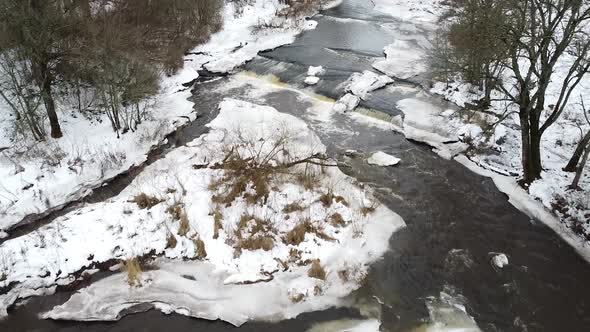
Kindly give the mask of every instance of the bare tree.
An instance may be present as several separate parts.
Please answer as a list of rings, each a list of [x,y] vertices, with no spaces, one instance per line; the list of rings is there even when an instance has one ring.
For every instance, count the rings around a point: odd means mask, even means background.
[[[20,1],[0,0],[0,22],[2,34],[1,41],[5,51],[16,51],[20,54],[26,54],[26,59],[30,64],[32,71],[31,81],[36,84],[41,94],[51,129],[51,137],[56,138],[62,137],[62,133],[58,118],[55,99],[56,91],[55,87],[60,75],[59,71],[60,65],[69,55],[70,40],[74,37],[74,33],[79,25],[78,15],[68,7],[69,0],[38,0]]]
[[[43,125],[43,118],[38,110],[42,102],[40,94],[37,88],[31,84],[32,71],[30,62],[17,51],[8,51],[0,52],[0,98],[7,104],[14,114],[15,118],[15,125],[17,133],[23,134],[30,133],[35,140],[40,141],[45,140],[45,133]]]
[[[570,96],[590,67],[589,59],[590,39],[587,29],[587,24],[590,19],[590,8],[584,0],[507,0],[505,6],[509,24],[505,24],[505,35],[502,40],[507,44],[509,58],[506,65],[512,75],[513,84],[498,86],[508,100],[517,105],[521,128],[523,177],[522,181],[526,184],[540,178],[542,167],[540,144],[542,136],[547,129],[556,122],[567,106]],[[559,79],[560,89],[555,105],[546,106],[546,98],[548,87],[555,78],[555,68],[559,61],[567,56],[572,58],[564,77]]]
[[[447,37],[452,47],[451,60],[455,68],[465,81],[474,85],[484,92],[484,98],[479,102],[482,109],[489,107],[491,103],[491,93],[499,83],[501,74],[503,70],[507,51],[506,46],[501,40],[504,30],[506,17],[502,1],[490,0],[461,0],[462,10],[450,26]]]

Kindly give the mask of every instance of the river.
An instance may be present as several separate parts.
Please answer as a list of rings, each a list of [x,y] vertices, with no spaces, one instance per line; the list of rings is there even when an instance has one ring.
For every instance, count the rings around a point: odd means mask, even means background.
[[[304,314],[294,319],[271,323],[255,321],[236,328],[226,323],[195,319],[174,314],[168,315],[152,310],[127,316],[118,322],[100,323],[60,322],[37,319],[36,313],[66,300],[71,292],[64,290],[52,296],[35,298],[13,310],[8,318],[0,323],[1,331],[304,331],[316,326],[316,330],[331,331],[352,319],[379,318],[382,331],[417,331],[438,328],[428,323],[432,317],[441,324],[468,331],[470,315],[480,329],[486,331],[587,331],[590,324],[590,265],[548,227],[515,209],[489,179],[476,175],[455,161],[442,159],[424,145],[406,140],[401,134],[355,120],[347,115],[336,115],[329,126],[306,114],[307,105],[293,89],[304,89],[303,81],[308,65],[322,65],[328,70],[313,91],[319,95],[335,98],[343,93],[339,85],[353,73],[371,69],[371,63],[383,55],[382,49],[399,35],[402,24],[392,18],[372,11],[371,1],[345,0],[341,6],[324,12],[315,18],[319,23],[316,29],[304,32],[294,43],[262,54],[243,67],[254,77],[275,74],[289,88],[257,96],[255,102],[269,105],[302,118],[313,128],[327,146],[331,156],[349,165],[341,170],[376,191],[381,202],[402,216],[408,226],[390,238],[390,251],[373,266],[363,287],[349,297],[349,306]],[[361,106],[392,115],[400,114],[395,105],[401,98],[416,97],[437,105],[442,103],[439,99],[428,95],[420,87],[422,76],[408,81],[397,81],[394,85],[405,89],[386,88],[374,93]],[[253,99],[250,86],[213,92],[232,78],[223,78],[213,82],[196,85],[193,98],[198,101],[197,111],[209,119],[220,100],[226,97]],[[380,168],[367,165],[363,157],[378,149],[402,158],[402,163],[394,168]],[[203,124],[202,119],[180,130],[173,136],[173,143],[181,145],[202,133]],[[500,270],[490,263],[493,252],[508,255],[510,264]],[[361,155],[353,158],[344,155],[348,149],[358,150]],[[417,38],[426,32],[412,29]],[[458,313],[462,304],[469,316]]]

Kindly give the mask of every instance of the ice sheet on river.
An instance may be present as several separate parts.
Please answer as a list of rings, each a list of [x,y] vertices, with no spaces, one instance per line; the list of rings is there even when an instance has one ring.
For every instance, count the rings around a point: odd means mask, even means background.
[[[303,312],[321,310],[336,304],[349,290],[345,287],[330,287],[323,291],[322,295],[309,300],[294,303],[289,297],[289,285],[306,282],[306,269],[299,266],[299,272],[280,274],[271,282],[239,285],[224,283],[226,274],[218,270],[213,264],[176,261],[167,261],[159,263],[159,270],[145,272],[145,286],[138,288],[129,288],[124,275],[120,274],[104,279],[77,293],[66,303],[43,315],[43,318],[91,321],[100,320],[118,320],[121,316],[121,312],[140,304],[150,304],[165,313],[175,313],[211,320],[221,319],[237,326],[254,319],[273,321],[294,317]]]
[[[368,158],[367,162],[372,165],[383,166],[393,166],[398,164],[401,160],[398,158],[388,154],[381,151],[380,151],[373,153],[370,158]]]
[[[385,47],[384,52],[386,56],[385,59],[379,60],[373,63],[373,67],[383,73],[389,76],[401,79],[408,79],[426,71],[426,65],[424,59],[425,55],[424,51],[417,46],[413,45],[411,41],[397,40],[395,42]]]
[[[467,149],[467,144],[460,142],[458,137],[453,133],[448,131],[444,126],[440,126],[440,123],[445,121],[445,112],[442,108],[430,103],[417,98],[409,98],[398,101],[397,106],[403,113],[403,116],[396,117],[392,123],[395,129],[403,133],[406,138],[425,143],[433,147],[435,152],[445,159],[449,159]]]

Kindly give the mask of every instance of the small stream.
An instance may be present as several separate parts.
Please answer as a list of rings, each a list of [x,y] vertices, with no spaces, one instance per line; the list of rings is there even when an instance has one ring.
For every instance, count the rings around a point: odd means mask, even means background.
[[[185,143],[204,133],[204,124],[214,118],[216,106],[225,97],[239,98],[269,105],[304,119],[328,147],[329,155],[348,165],[341,170],[374,190],[381,202],[402,216],[407,225],[390,238],[390,251],[373,266],[363,287],[350,296],[348,307],[304,314],[294,319],[274,323],[253,322],[237,328],[223,322],[194,319],[174,314],[168,315],[152,310],[127,316],[118,322],[83,323],[39,320],[35,314],[67,300],[72,290],[65,290],[51,296],[32,298],[27,304],[14,309],[8,319],[0,322],[0,331],[287,331],[305,331],[320,323],[325,327],[317,330],[334,331],[332,323],[367,318],[379,318],[382,331],[436,331],[436,327],[426,325],[433,314],[432,303],[443,302],[446,296],[458,301],[483,331],[587,331],[590,324],[590,265],[548,227],[515,209],[489,179],[475,174],[456,162],[442,159],[424,145],[408,141],[402,135],[357,121],[345,114],[334,115],[328,131],[325,124],[309,116],[307,109],[312,105],[290,89],[274,91],[254,99],[249,92],[256,87],[246,85],[233,89],[222,89],[231,77],[197,85],[193,91],[200,117],[170,137],[169,149]],[[343,93],[341,85],[352,73],[371,69],[371,63],[383,55],[382,49],[402,34],[407,38],[423,38],[426,32],[372,11],[370,0],[345,0],[341,6],[324,12],[315,18],[319,23],[317,29],[305,32],[292,44],[262,54],[246,65],[244,69],[262,76],[272,74],[291,87],[336,99]],[[376,91],[360,106],[392,115],[399,114],[395,106],[400,99],[415,97],[440,106],[441,100],[429,96],[419,87],[424,78],[416,77],[408,81],[397,81],[394,86]],[[365,161],[370,152],[381,150],[401,158],[403,163],[393,169],[370,166]],[[99,201],[119,192],[134,178],[131,173],[104,187],[105,197],[98,192],[88,202]],[[319,84],[312,89],[302,84],[308,65],[323,65],[327,70]],[[506,253],[511,263],[502,269],[495,268],[490,261],[493,253]],[[459,328],[466,326],[459,316],[448,315],[440,321]],[[348,158],[344,152],[350,149],[358,150],[360,155]],[[435,316],[439,318],[451,310],[444,307]],[[394,87],[404,87],[404,93]]]

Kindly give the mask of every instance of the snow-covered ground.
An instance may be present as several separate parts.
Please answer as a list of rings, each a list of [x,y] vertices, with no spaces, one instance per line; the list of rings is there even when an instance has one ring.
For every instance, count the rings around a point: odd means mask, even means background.
[[[64,109],[59,115],[64,137],[58,140],[50,139],[46,142],[10,141],[9,136],[11,119],[7,117],[0,119],[1,144],[9,148],[0,153],[0,230],[8,229],[18,223],[25,217],[32,214],[39,214],[85,196],[94,188],[98,187],[105,181],[133,166],[144,162],[151,147],[160,143],[167,134],[194,117],[192,103],[186,99],[191,96],[189,91],[179,91],[190,73],[187,68],[172,78],[163,78],[161,91],[147,111],[150,115],[138,128],[135,132],[127,132],[118,139],[105,115],[91,120],[68,109]],[[10,113],[0,109],[0,114]]]
[[[11,285],[10,291],[0,296],[0,307],[4,310],[19,298],[52,292],[55,285],[71,283],[79,273],[93,264],[142,256],[148,253],[160,253],[167,258],[155,261],[150,269],[134,279],[123,273],[106,278],[82,290],[63,305],[45,315],[52,318],[92,320],[118,320],[120,311],[139,303],[152,303],[161,310],[210,319],[220,319],[239,325],[250,319],[275,319],[293,317],[301,312],[329,307],[360,285],[369,263],[379,258],[388,247],[388,239],[395,230],[404,226],[403,219],[377,202],[370,193],[357,186],[337,168],[303,164],[266,171],[264,167],[274,167],[323,153],[325,147],[303,121],[269,107],[227,98],[221,103],[219,116],[209,124],[210,132],[175,150],[146,168],[121,194],[105,202],[87,206],[59,218],[31,234],[7,241],[0,246],[2,279],[0,287]],[[242,175],[247,160],[263,167]],[[241,184],[242,176],[253,181]],[[136,282],[131,288],[127,281]]]
[[[191,93],[181,85],[198,77],[197,70],[204,68],[216,72],[227,72],[253,58],[259,51],[274,48],[293,41],[296,35],[304,29],[314,26],[302,17],[285,18],[278,15],[288,7],[277,0],[257,0],[245,5],[239,14],[234,2],[228,2],[224,9],[224,26],[218,33],[214,34],[208,42],[195,48],[185,59],[185,66],[174,77],[162,77],[161,91],[149,106],[147,119],[141,124],[136,132],[128,132],[118,139],[111,128],[105,114],[91,121],[76,113],[65,102],[60,106],[59,115],[64,135],[62,139],[39,143],[10,140],[10,112],[4,111],[5,105],[0,104],[0,148],[7,147],[0,155],[0,228],[0,234],[18,223],[29,215],[42,213],[83,197],[109,179],[133,166],[144,162],[151,147],[160,143],[168,133],[195,117],[192,103],[187,100]],[[338,5],[337,1],[329,5]]]

